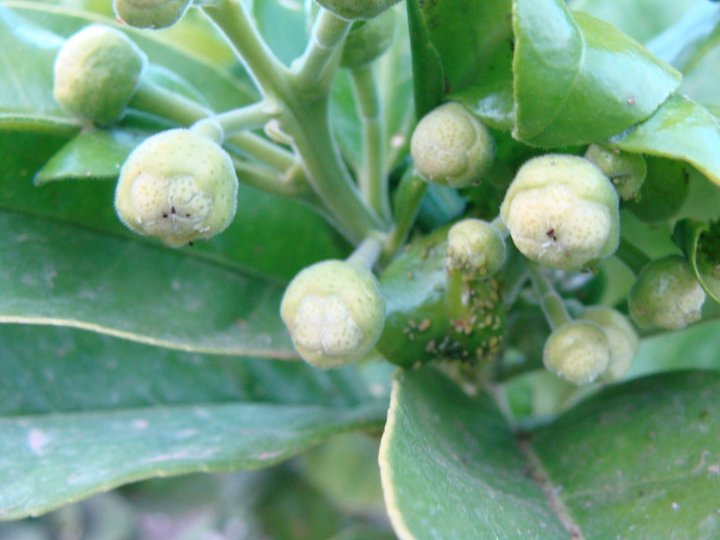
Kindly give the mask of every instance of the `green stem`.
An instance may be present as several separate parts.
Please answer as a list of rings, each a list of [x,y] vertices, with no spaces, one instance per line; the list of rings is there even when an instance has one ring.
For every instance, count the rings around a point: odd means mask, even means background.
[[[509,230],[500,216],[498,216],[492,220],[490,224],[499,232],[505,241],[509,235]]]
[[[264,96],[275,96],[277,89],[288,74],[288,70],[275,56],[263,40],[252,23],[241,0],[219,0],[201,7],[207,16],[221,29],[239,61],[242,62]]]
[[[384,257],[386,260],[392,257],[400,247],[404,244],[416,218],[423,198],[427,190],[427,183],[414,169],[409,168],[401,180],[396,199],[395,210],[395,223],[389,234],[384,247]]]
[[[553,330],[572,320],[566,309],[561,296],[557,293],[549,279],[537,265],[528,261],[526,266],[534,287],[543,312],[550,326]]]
[[[129,103],[130,107],[149,112],[183,126],[187,126],[214,114],[211,110],[186,97],[155,84],[146,80],[141,80],[141,84]]]
[[[385,171],[385,148],[384,133],[385,129],[379,92],[378,83],[372,63],[367,65],[351,70],[353,89],[361,120],[363,140],[363,165],[358,176],[361,191],[371,207],[382,218],[387,221],[391,220],[388,183]]]
[[[218,125],[225,138],[234,133],[263,127],[268,121],[275,117],[280,113],[280,109],[274,104],[266,100],[262,101],[215,115],[198,121],[190,129],[202,131],[208,126],[212,124]]]
[[[233,157],[233,163],[238,174],[239,179],[246,184],[280,196],[302,198],[309,202],[313,200],[309,186],[287,181],[284,177],[274,170]]]
[[[378,260],[382,251],[383,244],[380,238],[380,235],[371,233],[361,242],[350,256],[345,260],[348,262],[357,266],[371,270]]]
[[[342,19],[330,11],[322,8],[313,27],[311,38],[303,55],[293,63],[293,81],[295,86],[303,91],[311,89],[325,89],[332,79],[337,62],[333,62],[334,56],[338,53],[352,25],[352,21]]]
[[[636,276],[639,275],[643,267],[650,262],[650,258],[643,252],[633,244],[621,237],[617,251],[615,252],[615,256],[633,272]]]

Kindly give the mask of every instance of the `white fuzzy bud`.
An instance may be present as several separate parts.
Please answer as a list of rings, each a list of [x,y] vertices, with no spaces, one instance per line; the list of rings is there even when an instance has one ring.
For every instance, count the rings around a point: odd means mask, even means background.
[[[627,372],[637,352],[639,345],[639,338],[630,321],[621,313],[614,309],[603,306],[594,306],[585,310],[579,318],[593,322],[600,326],[607,336],[610,347],[610,362],[608,368],[601,376],[604,381],[617,381]]]
[[[602,328],[593,322],[577,320],[567,323],[554,330],[546,342],[543,353],[543,360],[546,368],[560,377],[576,385],[588,384],[594,381],[609,365],[611,354],[608,338]]]
[[[458,271],[470,274],[476,277],[483,277],[495,274],[504,264],[506,256],[506,248],[504,239],[498,230],[489,223],[478,219],[464,219],[451,227],[448,233],[447,266],[450,271]]]

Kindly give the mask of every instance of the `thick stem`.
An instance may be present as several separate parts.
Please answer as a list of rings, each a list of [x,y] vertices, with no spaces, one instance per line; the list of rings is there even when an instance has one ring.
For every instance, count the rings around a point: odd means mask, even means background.
[[[380,235],[371,233],[361,242],[350,256],[345,260],[348,262],[361,267],[371,270],[378,260],[382,251],[383,244],[380,238]]]
[[[388,183],[385,168],[385,143],[384,136],[385,128],[377,80],[372,63],[367,65],[351,70],[353,89],[362,125],[363,145],[363,164],[359,173],[359,183],[361,191],[371,207],[380,217],[387,221],[391,220]]]
[[[282,80],[288,76],[288,70],[275,56],[258,33],[251,21],[241,0],[216,0],[216,2],[208,4],[202,8],[209,17],[221,30],[234,52],[238,60],[242,62],[264,96],[276,96],[276,90],[280,85]]]
[[[636,276],[639,275],[644,266],[650,262],[650,258],[643,252],[633,244],[621,237],[617,251],[615,252],[615,256],[633,272]]]
[[[557,293],[549,279],[537,265],[528,261],[526,265],[529,274],[536,292],[537,297],[547,321],[553,330],[571,321],[561,296]]]
[[[330,11],[322,8],[313,27],[311,38],[303,55],[293,63],[293,81],[295,86],[302,91],[306,91],[310,89],[325,89],[332,79],[337,62],[333,62],[334,54],[340,52],[340,48],[349,32],[352,22],[340,18]]]
[[[395,208],[395,223],[388,236],[384,249],[384,258],[388,259],[392,257],[400,247],[404,244],[416,218],[423,198],[427,190],[427,182],[414,170],[410,167],[401,180],[397,196]]]
[[[271,101],[263,100],[262,101],[215,115],[198,121],[191,128],[200,131],[207,129],[205,125],[217,124],[220,128],[225,138],[234,133],[263,127],[268,121],[275,117],[281,112],[279,107]]]

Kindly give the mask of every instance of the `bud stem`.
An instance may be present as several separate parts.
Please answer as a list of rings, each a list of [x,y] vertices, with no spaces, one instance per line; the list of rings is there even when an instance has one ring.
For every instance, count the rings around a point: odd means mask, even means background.
[[[372,63],[350,70],[354,94],[362,124],[363,146],[363,164],[358,174],[360,189],[365,198],[376,213],[386,221],[390,221],[391,216],[388,193],[387,176],[385,172],[385,154],[384,133],[385,127],[374,64]]]
[[[354,251],[346,260],[349,263],[362,267],[371,271],[373,266],[376,264],[382,252],[383,243],[378,233],[371,233],[358,245]]]
[[[651,261],[649,257],[632,243],[621,237],[615,256],[627,266],[636,276],[639,275],[644,266]]]
[[[549,279],[541,269],[535,264],[528,261],[526,265],[529,274],[539,302],[548,323],[553,330],[571,321],[571,319],[565,307],[562,297],[557,293]]]
[[[396,199],[395,210],[395,223],[388,236],[384,248],[384,257],[387,259],[391,258],[399,248],[403,245],[416,218],[422,201],[428,187],[427,183],[413,168],[409,168],[405,173],[400,182]]]
[[[219,125],[225,138],[234,133],[259,128],[263,126],[270,120],[279,114],[280,108],[268,100],[263,100],[256,103],[214,115],[200,120],[193,125],[191,129],[203,131],[207,129],[211,130],[213,124]]]

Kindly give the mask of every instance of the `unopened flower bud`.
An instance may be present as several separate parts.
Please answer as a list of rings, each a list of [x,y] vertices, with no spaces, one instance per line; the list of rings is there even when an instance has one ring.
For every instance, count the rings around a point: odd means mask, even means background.
[[[157,237],[169,246],[178,247],[200,238],[208,238],[225,230],[235,216],[238,182],[232,160],[222,147],[209,139],[185,129],[173,129],[155,135],[147,139],[132,152],[122,167],[115,195],[116,209],[121,220],[131,229],[141,234]]]
[[[594,260],[606,257],[615,251],[619,242],[619,220],[618,195],[610,181],[598,168],[587,160],[578,156],[549,154],[528,161],[518,171],[506,194],[501,207],[501,217],[509,230],[515,245],[525,256],[546,266],[564,270],[577,270]]]
[[[560,377],[576,385],[582,385],[592,383],[608,367],[611,355],[609,340],[602,328],[593,322],[581,320],[576,320],[564,324],[553,331],[546,342],[543,353],[543,360],[546,368]]]
[[[130,100],[137,88],[146,62],[146,56],[125,34],[107,26],[91,25],[71,36],[60,49],[54,65],[54,85],[53,92],[56,100],[66,109],[72,113],[101,125],[111,124],[121,119]]]
[[[640,327],[647,328],[658,327],[671,330],[683,328],[701,318],[701,311],[706,295],[686,260],[678,255],[671,255],[649,263],[643,268],[628,295],[628,303],[631,316]]]
[[[396,21],[396,15],[394,10],[388,10],[374,18],[366,21],[359,21],[353,24],[344,45],[341,60],[341,66],[352,69],[361,67],[373,61],[385,52],[392,42],[394,37]]]
[[[192,0],[113,0],[113,7],[117,17],[131,26],[139,28],[150,28],[154,29],[165,28],[173,25],[181,19],[192,2]]]
[[[494,156],[494,142],[486,127],[471,113],[459,103],[450,102],[438,107],[423,117],[416,127],[411,140],[411,152],[416,168],[425,179],[432,182],[457,188],[464,187],[476,183],[492,163]]]
[[[621,313],[614,309],[603,306],[593,306],[585,310],[579,318],[593,322],[600,326],[607,336],[610,347],[610,361],[607,369],[601,376],[602,380],[611,381],[619,380],[628,370],[637,352],[639,345],[639,338],[630,321]]]
[[[595,164],[613,183],[621,199],[625,201],[637,199],[647,173],[647,163],[642,155],[624,152],[617,149],[610,149],[594,144],[588,147],[585,158]]]
[[[283,297],[280,310],[282,319],[288,329],[295,347],[300,356],[315,367],[324,368],[338,367],[362,358],[374,347],[383,329],[385,313],[385,302],[378,283],[371,271],[348,262],[336,260],[330,260],[317,263],[303,270],[290,283]]]
[[[483,277],[493,275],[501,268],[505,261],[506,253],[505,241],[499,231],[489,223],[478,219],[464,219],[451,227],[448,233],[447,266],[449,271],[458,271],[476,277]]]
[[[347,20],[368,19],[375,17],[398,2],[400,0],[316,0],[318,4],[334,13],[340,17]]]

